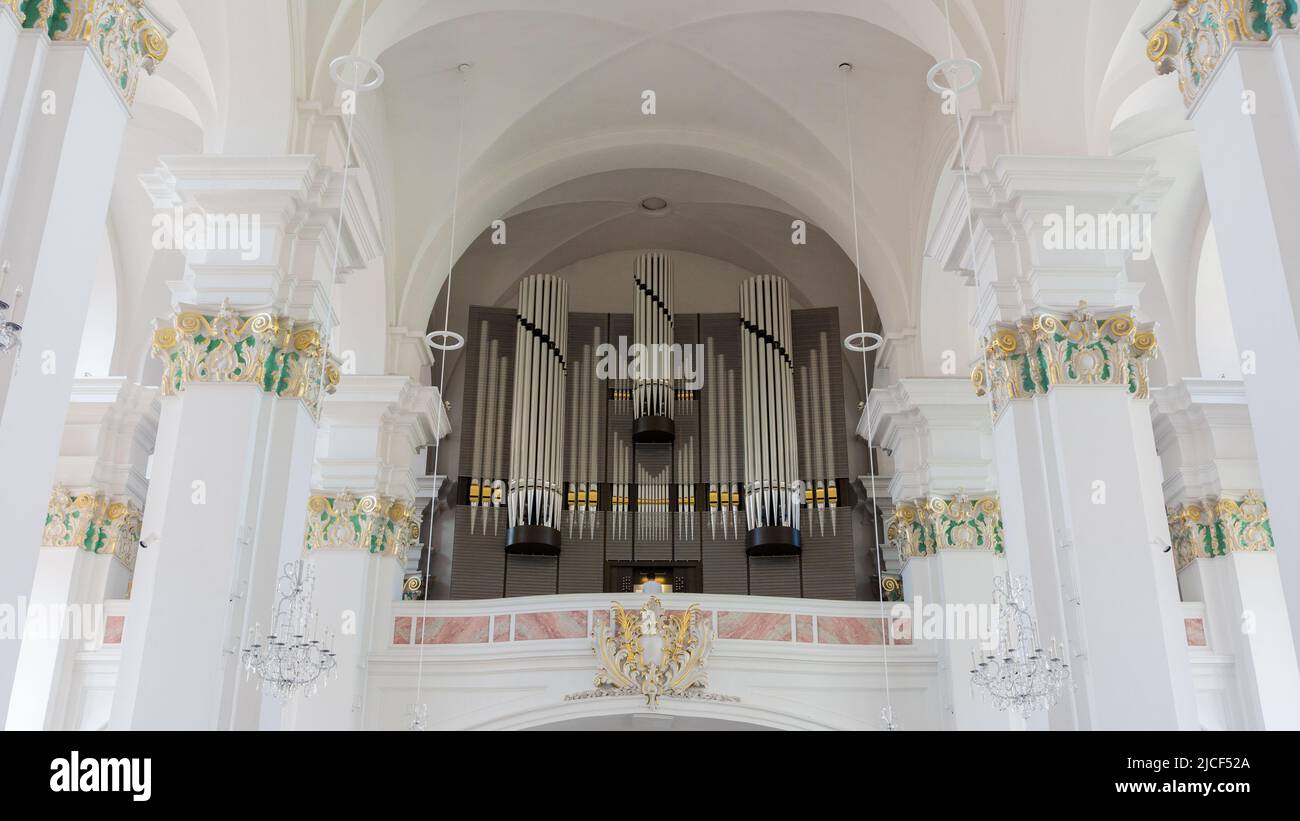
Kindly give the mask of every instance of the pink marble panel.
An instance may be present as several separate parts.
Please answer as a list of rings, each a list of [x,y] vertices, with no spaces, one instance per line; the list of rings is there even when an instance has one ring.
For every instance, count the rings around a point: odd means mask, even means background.
[[[610,621],[610,613],[606,610],[596,610],[592,612],[593,620],[593,632],[594,634],[596,625],[608,625]]]
[[[403,616],[399,616],[394,618],[394,626],[392,642],[395,645],[409,645],[411,642],[412,626],[412,617]]]
[[[587,611],[583,610],[557,611],[524,613],[516,614],[515,621],[514,637],[516,641],[527,640],[542,640],[587,637]]]
[[[417,643],[434,644],[486,643],[488,639],[490,617],[486,615],[462,617],[424,617],[419,619]]]
[[[1185,618],[1184,621],[1187,640],[1187,645],[1195,647],[1204,647],[1208,646],[1203,619],[1197,618]]]
[[[810,643],[814,641],[813,618],[811,615],[798,615],[796,618],[796,641],[804,643]]]
[[[882,618],[818,616],[817,628],[818,644],[867,645],[883,644],[884,626]]]
[[[759,613],[732,611],[720,611],[718,615],[718,637],[724,639],[762,640],[773,641],[791,641],[791,618],[789,613]]]
[[[511,641],[510,618],[509,614],[498,614],[493,617],[493,642],[498,643]]]
[[[912,620],[904,618],[893,620],[890,633],[891,643],[895,645],[911,645],[913,637],[912,632]]]
[[[121,615],[113,615],[106,618],[104,633],[104,644],[120,644],[122,639],[125,617]]]

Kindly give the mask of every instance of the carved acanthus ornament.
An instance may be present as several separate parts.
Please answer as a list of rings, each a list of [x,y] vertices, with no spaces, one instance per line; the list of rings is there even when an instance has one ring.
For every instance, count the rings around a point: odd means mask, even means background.
[[[1067,314],[1043,313],[1014,325],[998,323],[984,342],[984,361],[976,365],[970,379],[978,396],[990,395],[995,419],[1009,401],[1043,395],[1056,385],[1124,385],[1129,393],[1139,398],[1148,397],[1148,362],[1157,355],[1157,339],[1151,324],[1139,325],[1129,312],[1095,316],[1082,301],[1077,309]]]
[[[900,503],[886,524],[886,540],[897,551],[902,562],[918,556],[931,556],[942,550],[966,550],[991,551],[1000,555],[1004,552],[1003,529],[999,500],[994,496],[970,498],[962,492],[949,499],[935,497]]]
[[[128,104],[133,102],[141,72],[152,74],[167,54],[168,44],[164,27],[141,0],[0,0],[0,5],[8,6],[17,14],[23,27],[46,32],[54,40],[86,41],[94,50],[107,73]]]
[[[61,485],[56,485],[49,500],[41,544],[46,547],[75,547],[96,554],[115,555],[121,563],[129,569],[133,569],[142,519],[140,511],[130,500],[113,498],[103,493],[88,493],[74,494]]]
[[[608,622],[597,622],[593,636],[599,668],[594,679],[596,690],[566,696],[566,701],[604,696],[641,695],[653,710],[662,696],[705,698],[720,701],[735,701],[739,699],[703,692],[708,683],[705,662],[714,638],[712,627],[701,615],[700,606],[694,603],[684,612],[666,613],[658,597],[651,596],[639,611],[628,612],[619,603],[612,603]]]
[[[1243,41],[1268,41],[1276,31],[1296,28],[1297,0],[1174,0],[1173,6],[1163,19],[1150,31],[1146,51],[1158,74],[1177,73],[1180,90],[1186,104],[1191,105],[1206,84],[1232,44]]]
[[[311,496],[308,502],[307,523],[304,546],[307,552],[326,550],[361,550],[374,554],[391,556],[404,564],[409,547],[419,541],[421,516],[408,502],[381,495],[358,496],[346,492],[333,496],[321,494]]]
[[[315,412],[321,392],[333,393],[341,375],[337,362],[326,354],[319,331],[312,327],[297,327],[293,319],[266,313],[242,316],[225,303],[215,314],[186,311],[175,316],[170,326],[157,327],[153,334],[152,355],[165,362],[161,390],[163,396],[179,395],[191,382],[248,383],[281,397],[302,399]]]
[[[1174,550],[1176,567],[1179,571],[1196,559],[1213,558],[1235,552],[1263,552],[1275,550],[1267,506],[1258,491],[1250,491],[1238,501],[1224,497],[1175,506],[1169,510],[1169,525]]]

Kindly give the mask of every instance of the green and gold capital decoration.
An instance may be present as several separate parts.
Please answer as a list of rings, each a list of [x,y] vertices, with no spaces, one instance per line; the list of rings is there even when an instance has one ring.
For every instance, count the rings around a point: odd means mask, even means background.
[[[886,541],[898,551],[901,561],[920,556],[931,556],[942,550],[967,550],[990,551],[1001,555],[1004,551],[1003,530],[999,499],[994,496],[972,498],[961,492],[950,498],[935,497],[899,503],[886,525]]]
[[[317,407],[321,388],[333,394],[340,377],[337,362],[325,356],[319,332],[313,327],[297,328],[293,319],[268,313],[243,316],[225,304],[214,314],[187,311],[176,315],[171,325],[154,329],[151,354],[165,363],[161,389],[163,397],[179,394],[191,383],[249,383],[282,398],[302,398],[313,412]],[[326,371],[322,380],[321,367]]]
[[[91,493],[73,494],[65,487],[56,485],[49,500],[41,544],[46,547],[73,547],[97,554],[115,555],[129,569],[133,569],[141,524],[141,513],[130,500],[110,498],[107,494]]]
[[[1267,41],[1278,31],[1297,28],[1297,0],[1174,0],[1172,8],[1150,34],[1146,49],[1147,58],[1155,65],[1157,74],[1177,73],[1180,91],[1186,104],[1190,105],[1211,78],[1215,69],[1233,43],[1244,41]]]
[[[1196,559],[1217,557],[1236,552],[1265,552],[1275,550],[1267,506],[1260,493],[1252,489],[1239,500],[1221,497],[1176,506],[1169,509],[1169,526],[1174,549],[1176,570],[1181,570]]]
[[[1014,325],[998,323],[984,341],[984,361],[976,365],[970,379],[978,396],[990,395],[993,415],[997,417],[1009,401],[1043,395],[1056,385],[1124,385],[1134,397],[1148,397],[1148,362],[1157,355],[1157,338],[1150,324],[1140,325],[1128,311],[1096,317],[1082,301],[1075,311],[1062,314],[1045,312]]]
[[[419,541],[421,516],[408,502],[378,495],[358,496],[345,492],[336,496],[319,494],[311,496],[308,503],[307,525],[304,544],[307,552],[322,550],[363,550],[373,554],[389,555],[404,563],[408,548]]]
[[[51,39],[84,41],[89,43],[128,104],[133,102],[141,70],[151,75],[169,51],[166,35],[141,0],[0,0],[16,12],[24,28],[46,31]]]

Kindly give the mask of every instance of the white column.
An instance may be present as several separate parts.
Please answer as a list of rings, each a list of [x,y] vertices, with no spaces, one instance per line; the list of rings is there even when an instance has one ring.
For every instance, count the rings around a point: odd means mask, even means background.
[[[973,243],[965,229],[966,211],[960,187],[954,193],[960,205],[946,209],[940,254],[947,270],[972,270],[977,299],[972,325],[984,334],[984,359],[974,375],[981,394],[990,393],[995,416],[993,440],[1010,573],[1029,579],[1042,637],[1064,639],[1076,686],[1047,716],[1048,727],[1085,729],[1195,728],[1198,724],[1175,578],[1162,551],[1168,543],[1159,462],[1148,418],[1146,368],[1157,337],[1134,316],[1140,286],[1129,278],[1130,252],[1140,246],[1140,237],[1078,232],[1080,221],[1116,214],[1140,226],[1168,185],[1146,160],[1001,156],[969,182],[975,206]]]
[[[103,603],[110,598],[126,598],[136,551],[145,485],[145,468],[157,420],[156,391],[129,384],[122,378],[77,379],[59,460],[57,483],[51,495],[29,607],[26,634],[21,648],[14,688],[8,707],[7,729],[66,729],[61,712],[74,652],[96,646],[103,639]],[[67,623],[67,636],[60,628]]]
[[[1295,407],[1300,400],[1294,370],[1300,359],[1300,232],[1295,231],[1294,216],[1300,206],[1300,161],[1294,148],[1300,132],[1295,118],[1300,115],[1295,89],[1300,79],[1300,36],[1293,31],[1280,34],[1271,45],[1232,48],[1190,115],[1196,127],[1205,182],[1238,347],[1255,359],[1254,372],[1243,374],[1258,448],[1265,494],[1275,500],[1298,498],[1300,482],[1295,466],[1300,460],[1300,427],[1295,424]],[[1290,604],[1292,639],[1300,637],[1300,552],[1283,550],[1277,557],[1284,591]],[[1284,503],[1271,511],[1275,535],[1284,544],[1300,544],[1300,509]],[[1244,91],[1253,92],[1258,111],[1250,117],[1242,113]]]
[[[422,387],[406,376],[347,375],[324,405],[321,436],[311,499],[300,509],[307,522],[305,553],[316,568],[315,604],[322,622],[335,633],[337,677],[312,696],[295,699],[286,712],[285,726],[297,729],[361,729],[367,660],[372,638],[389,628],[391,603],[400,600],[407,547],[418,542],[419,520],[414,505],[424,449],[450,430],[436,388]],[[359,530],[345,525],[354,518],[363,524]]]
[[[50,44],[48,36],[42,31],[22,28],[17,16],[4,4],[0,2],[0,157],[5,157],[0,169],[0,226],[5,225],[11,210],[32,119],[40,105],[40,85]]]
[[[1009,729],[1020,725],[1017,719],[986,704],[971,687],[971,653],[981,645],[978,622],[964,622],[961,635],[950,635],[941,608],[976,616],[991,612],[994,578],[1006,572],[989,415],[986,403],[974,395],[968,380],[906,378],[889,387],[872,390],[870,416],[875,426],[871,439],[892,453],[894,469],[889,490],[895,506],[887,531],[887,542],[903,561],[904,602],[910,607],[913,637],[939,640],[946,720],[952,729]]]
[[[155,538],[157,549],[142,552],[131,606],[111,724],[118,728],[250,728],[278,726],[278,706],[268,703],[240,667],[239,655],[248,625],[270,619],[280,564],[301,546],[316,432],[317,397],[338,381],[335,365],[323,379],[321,341],[333,328],[328,295],[335,281],[333,231],[341,191],[340,174],[323,171],[311,155],[273,157],[170,157],[145,184],[162,213],[217,216],[239,229],[197,247],[186,240],[185,278],[171,285],[177,314],[154,331],[153,353],[164,361],[162,410],[154,472],[143,527],[146,543]],[[351,231],[344,229],[338,268],[354,267],[355,245]]]
[[[0,144],[12,149],[0,186],[0,223],[0,259],[11,262],[11,274],[3,289],[9,302],[17,285],[26,292],[14,316],[24,327],[22,354],[11,372],[12,351],[0,363],[0,450],[7,463],[24,467],[0,474],[0,517],[10,525],[10,548],[4,552],[5,572],[0,575],[0,602],[15,603],[31,590],[38,552],[28,548],[39,543],[41,524],[33,512],[45,509],[56,472],[56,463],[99,250],[100,228],[105,220],[129,105],[117,88],[119,77],[108,77],[93,44],[76,41],[35,42],[26,32],[18,36],[18,55],[0,53],[0,64],[10,62],[3,91],[5,114],[0,119]],[[8,702],[20,642],[0,642],[0,702]],[[152,46],[165,45],[157,28],[129,32],[135,9],[106,37],[150,35]],[[33,72],[40,72],[35,85],[14,60],[31,48]],[[133,63],[123,69],[132,89],[141,64]],[[0,35],[0,43],[15,42],[9,35]],[[38,88],[40,100],[30,96]]]
[[[1300,677],[1271,528],[1270,511],[1262,494],[1245,388],[1239,380],[1188,379],[1155,393],[1154,422],[1166,477],[1165,494],[1169,509],[1174,561],[1184,601],[1204,601],[1211,646],[1233,657],[1247,721],[1241,729],[1300,729]]]

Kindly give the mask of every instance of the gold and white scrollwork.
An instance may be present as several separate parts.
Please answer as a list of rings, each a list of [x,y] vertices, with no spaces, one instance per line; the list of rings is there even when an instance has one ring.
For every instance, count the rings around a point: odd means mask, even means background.
[[[671,614],[665,612],[659,598],[652,596],[639,611],[627,611],[618,603],[611,603],[610,618],[607,622],[598,622],[593,632],[594,648],[599,667],[594,680],[597,690],[569,696],[569,700],[600,695],[641,695],[653,710],[662,696],[702,697],[709,680],[704,665],[714,637],[711,625],[702,617],[699,604],[693,604],[684,612]],[[716,700],[735,700],[729,697],[712,696]]]
[[[139,510],[131,500],[116,498],[100,493],[86,493],[74,494],[65,487],[57,485],[52,492],[48,505],[42,537],[43,547],[75,547],[95,554],[114,555],[129,569],[133,569],[142,518]]]
[[[281,397],[300,398],[314,411],[318,406],[320,392],[333,393],[340,379],[338,362],[326,354],[319,332],[313,326],[298,327],[293,319],[266,313],[245,316],[235,311],[226,303],[213,314],[187,310],[175,315],[170,323],[155,328],[152,339],[152,355],[165,363],[161,391],[164,396],[177,395],[193,382],[248,383]]]
[[[934,555],[940,550],[984,550],[1002,554],[1004,549],[1000,502],[996,496],[974,497],[961,492],[949,498],[935,497],[902,502],[895,509],[886,525],[886,542],[898,552],[901,561],[905,562],[912,558]]]
[[[360,550],[379,555],[391,556],[404,563],[408,549],[419,541],[421,516],[409,502],[375,494],[357,496],[347,491],[336,495],[316,494],[309,497],[304,548],[306,552],[329,550]]]
[[[1239,500],[1224,497],[1207,499],[1170,507],[1168,520],[1173,544],[1176,569],[1181,570],[1195,560],[1212,558],[1234,553],[1265,552],[1275,550],[1267,506],[1260,492],[1251,490]]]
[[[41,0],[35,3],[25,3],[20,0],[0,0],[0,4],[13,10],[25,28],[46,32],[51,39],[67,41],[83,41],[90,45],[115,86],[128,104],[133,103],[141,72],[151,75],[166,56],[168,49],[167,37],[161,25],[141,0],[60,0]]]
[[[1055,385],[1122,385],[1137,398],[1147,398],[1149,391],[1148,363],[1158,355],[1158,341],[1152,325],[1138,323],[1129,311],[1095,316],[1082,301],[1077,309],[1067,313],[1044,312],[1013,324],[996,324],[984,341],[984,358],[972,371],[971,380],[977,396],[989,395],[994,418],[1011,401],[1044,395]]]
[[[1186,104],[1190,106],[1210,80],[1216,68],[1233,44],[1242,41],[1268,41],[1276,31],[1297,28],[1297,0],[1174,0],[1172,7],[1150,33],[1145,53],[1159,75],[1177,73],[1180,91]]]

